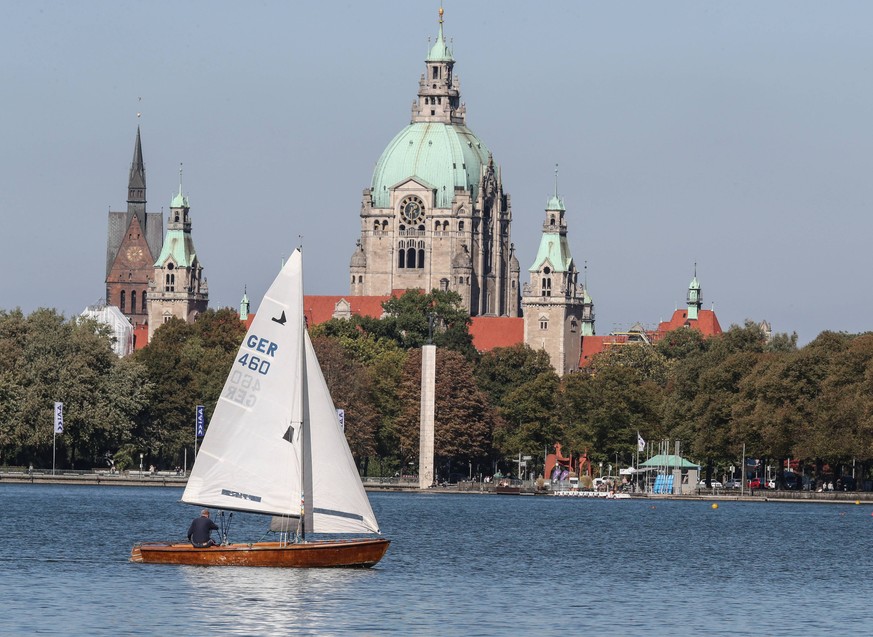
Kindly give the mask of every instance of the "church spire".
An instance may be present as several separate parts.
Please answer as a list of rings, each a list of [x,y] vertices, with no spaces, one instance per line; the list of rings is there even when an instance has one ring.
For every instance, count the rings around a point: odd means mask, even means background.
[[[145,171],[142,152],[140,128],[138,125],[136,136],[133,158],[129,174],[128,197],[127,201],[128,205],[128,212],[136,214],[139,219],[140,225],[145,229],[146,187]]]
[[[439,8],[439,30],[435,43],[430,48],[425,61],[426,69],[420,80],[418,100],[413,103],[412,122],[436,122],[448,124],[465,124],[465,107],[460,102],[459,81],[453,74],[454,59],[450,48],[446,42],[443,30],[443,7]]]

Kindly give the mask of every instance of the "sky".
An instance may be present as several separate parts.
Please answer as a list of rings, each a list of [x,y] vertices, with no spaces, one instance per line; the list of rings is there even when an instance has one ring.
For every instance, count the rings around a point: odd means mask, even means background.
[[[873,3],[865,1],[601,2],[558,0],[547,2],[445,0],[445,35],[451,39],[469,128],[491,149],[512,204],[512,234],[524,279],[537,251],[546,203],[554,190],[555,164],[559,164],[558,189],[566,204],[571,249],[595,303],[597,334],[665,321],[684,301],[696,262],[705,308],[714,307],[723,327],[753,319],[808,342],[825,329],[860,333],[873,327],[873,295],[858,283],[873,267],[873,182],[871,168],[873,93]],[[386,144],[408,123],[429,42],[437,34],[439,1],[94,1],[83,3],[11,0],[0,9],[0,309],[54,307],[70,317],[104,297],[107,212],[126,209],[127,183],[137,126],[141,126],[149,211],[167,211],[183,165],[183,188],[190,201],[195,246],[209,282],[210,307],[238,307],[244,288],[255,307],[286,256],[303,240],[308,294],[348,294],[348,264],[360,232],[361,195]]]

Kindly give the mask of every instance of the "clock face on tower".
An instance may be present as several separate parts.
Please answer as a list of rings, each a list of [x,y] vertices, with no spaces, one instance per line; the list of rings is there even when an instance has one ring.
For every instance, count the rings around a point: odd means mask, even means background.
[[[137,261],[141,259],[143,255],[143,251],[139,246],[134,246],[127,249],[126,254],[128,261]]]
[[[411,224],[415,224],[422,220],[423,214],[423,202],[417,197],[411,196],[406,198],[401,202],[400,211],[401,215],[404,221]]]

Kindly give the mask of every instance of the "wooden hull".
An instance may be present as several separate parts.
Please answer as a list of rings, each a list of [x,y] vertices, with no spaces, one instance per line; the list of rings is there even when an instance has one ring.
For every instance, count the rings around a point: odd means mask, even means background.
[[[132,550],[130,561],[138,563],[219,566],[251,566],[312,568],[335,567],[372,567],[383,557],[390,543],[386,538],[310,542],[297,544],[281,544],[277,542],[262,542],[247,544],[234,544],[197,549],[186,543],[143,543],[135,545]]]

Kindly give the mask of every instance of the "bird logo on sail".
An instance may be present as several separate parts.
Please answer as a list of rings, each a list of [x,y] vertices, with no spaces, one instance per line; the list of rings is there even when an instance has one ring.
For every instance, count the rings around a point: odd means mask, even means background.
[[[274,317],[273,316],[271,320],[281,325],[285,325],[286,321],[286,318],[284,310],[283,310],[280,317],[278,318]]]

